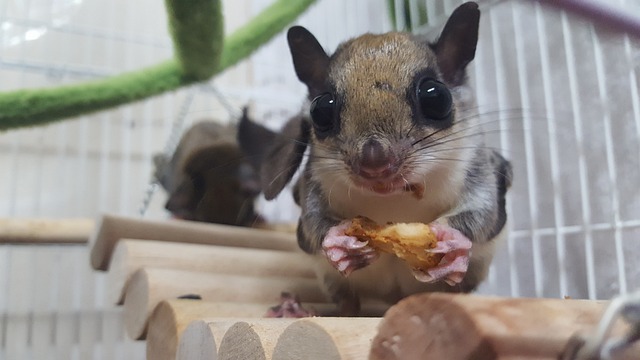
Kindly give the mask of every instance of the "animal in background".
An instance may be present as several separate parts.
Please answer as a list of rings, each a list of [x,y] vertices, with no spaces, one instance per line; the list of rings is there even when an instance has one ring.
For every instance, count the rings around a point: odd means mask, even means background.
[[[187,220],[242,226],[253,226],[263,221],[255,211],[254,202],[260,191],[258,176],[257,172],[239,147],[236,139],[237,125],[222,125],[213,121],[202,121],[195,124],[185,132],[171,158],[159,154],[154,156],[155,170],[154,176],[169,195],[165,207],[174,217]],[[245,110],[243,117],[247,116]]]

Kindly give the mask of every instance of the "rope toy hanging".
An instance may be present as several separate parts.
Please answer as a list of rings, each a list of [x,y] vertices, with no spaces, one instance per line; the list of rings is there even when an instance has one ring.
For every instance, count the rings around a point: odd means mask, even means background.
[[[205,81],[243,60],[281,31],[311,5],[316,0],[278,0],[261,12],[247,24],[224,38],[222,7],[219,0],[165,0],[175,55],[172,59],[147,68],[95,81],[44,89],[25,89],[0,93],[0,131],[16,128],[41,125],[98,111],[133,102],[198,82]]]

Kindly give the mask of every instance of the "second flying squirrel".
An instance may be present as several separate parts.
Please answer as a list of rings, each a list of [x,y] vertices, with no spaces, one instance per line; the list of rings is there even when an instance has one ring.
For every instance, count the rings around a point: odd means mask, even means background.
[[[155,169],[154,177],[169,194],[165,207],[175,218],[196,221],[249,227],[262,224],[262,219],[255,211],[254,202],[260,191],[258,176],[258,165],[254,165],[241,149],[236,139],[238,130],[235,124],[223,125],[213,120],[204,120],[194,124],[185,131],[172,155],[156,154],[154,158]],[[248,121],[246,109],[239,121],[244,122]]]
[[[292,27],[288,32],[288,41],[297,77],[309,88],[310,116],[302,115],[289,121],[275,138],[263,161],[261,176],[262,188],[268,200],[277,196],[291,179],[301,163],[308,146],[308,160],[294,189],[294,196],[301,209],[297,235],[300,247],[307,252],[317,255],[325,288],[341,308],[342,315],[358,313],[359,297],[373,297],[393,303],[406,296],[424,291],[444,291],[467,292],[474,290],[486,276],[497,239],[503,235],[506,220],[505,195],[511,183],[511,165],[500,154],[484,146],[465,69],[475,56],[480,13],[476,3],[468,2],[457,8],[450,17],[437,41],[432,43],[409,33],[393,32],[380,35],[366,34],[342,43],[332,55],[328,55],[312,34],[303,27]],[[445,254],[439,266],[425,273],[412,272],[407,265],[392,255],[380,254],[356,238],[344,235],[345,230],[355,216],[366,216],[381,224],[389,222],[418,222],[430,224],[439,239],[437,251]]]

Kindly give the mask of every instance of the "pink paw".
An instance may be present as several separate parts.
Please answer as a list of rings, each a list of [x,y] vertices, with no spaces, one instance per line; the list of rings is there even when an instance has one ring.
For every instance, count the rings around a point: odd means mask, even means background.
[[[451,286],[458,284],[463,280],[468,268],[470,252],[472,245],[471,241],[459,231],[446,225],[438,224],[430,224],[431,228],[438,238],[438,244],[436,248],[428,250],[433,253],[441,253],[445,255],[440,262],[439,265],[424,272],[420,271],[414,271],[414,275],[419,281],[426,282],[444,281]]]
[[[287,292],[281,292],[281,302],[279,305],[269,308],[264,317],[271,318],[294,318],[310,317],[318,315],[312,310],[307,310],[303,308],[298,297]]]
[[[331,265],[339,271],[346,277],[355,270],[365,267],[375,260],[379,256],[378,252],[369,246],[364,242],[353,236],[348,236],[344,234],[345,230],[350,227],[351,221],[347,220],[331,228],[327,233],[322,243],[322,247],[325,254]]]

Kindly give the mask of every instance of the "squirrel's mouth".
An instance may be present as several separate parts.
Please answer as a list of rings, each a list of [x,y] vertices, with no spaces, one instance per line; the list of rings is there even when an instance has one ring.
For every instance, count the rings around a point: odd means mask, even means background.
[[[367,191],[373,192],[378,195],[389,195],[399,193],[411,192],[417,199],[421,199],[424,192],[424,187],[420,184],[413,184],[409,182],[401,176],[396,176],[386,179],[365,179],[361,177],[353,177],[352,180],[355,185]]]

